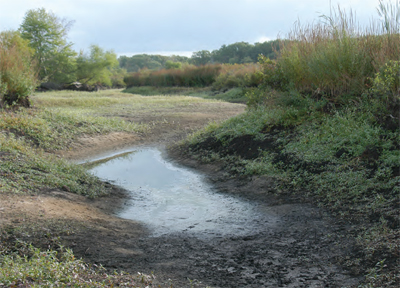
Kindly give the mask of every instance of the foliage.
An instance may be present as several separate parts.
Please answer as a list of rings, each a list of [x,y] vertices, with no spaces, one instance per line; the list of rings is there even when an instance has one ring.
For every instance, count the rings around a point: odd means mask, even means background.
[[[386,103],[393,101],[400,100],[400,61],[394,61],[392,60],[384,64],[385,65],[381,67],[379,72],[378,72],[373,80],[372,84],[371,93],[381,96]]]
[[[262,55],[261,54],[259,58],[259,62],[263,68],[263,78],[262,82],[263,86],[270,87],[274,89],[282,91],[286,91],[290,88],[289,83],[288,77],[283,73],[280,62],[270,59]]]
[[[276,59],[277,53],[280,49],[282,42],[275,40],[260,43],[250,44],[246,42],[239,42],[228,45],[222,45],[220,49],[215,50],[210,53],[210,61],[213,63],[236,64],[253,63],[257,63],[259,55],[263,55],[272,59]],[[192,60],[196,57],[197,53],[193,53]]]
[[[45,108],[30,110],[22,109],[15,111],[0,111],[0,156],[0,192],[29,193],[38,193],[44,188],[57,188],[91,197],[95,197],[107,193],[103,183],[88,173],[84,168],[53,156],[49,156],[48,152],[62,149],[67,150],[75,139],[83,134],[90,135],[115,131],[138,132],[146,131],[147,126],[126,122],[120,119],[98,115],[99,107],[105,107],[109,111],[113,104],[118,106],[119,100],[106,97],[101,93],[83,93],[75,92],[68,102],[63,100],[67,92],[60,92],[55,96],[50,93],[43,93],[41,104]],[[37,97],[34,97],[33,102],[38,103]],[[54,108],[55,104],[58,108]]]
[[[197,66],[209,64],[211,60],[211,55],[210,51],[206,50],[201,50],[203,51],[194,52],[191,58],[192,65],[193,64]]]
[[[218,76],[213,84],[212,83],[213,90],[221,91],[237,87],[253,87],[257,86],[261,83],[263,79],[263,75],[260,70],[260,66],[256,64],[251,63],[249,64],[225,64],[221,65],[221,70]]]
[[[167,61],[166,61],[165,65],[165,69],[178,69],[182,68],[182,63],[180,62],[173,62],[169,60]]]
[[[67,43],[66,36],[68,31],[72,23],[59,18],[51,12],[48,12],[43,8],[28,10],[20,27],[21,36],[29,42],[30,47],[34,49],[34,58],[37,63],[39,79],[43,82],[49,81],[60,82],[67,82],[72,79],[71,77],[75,68],[74,63],[74,56],[77,54],[71,49],[72,43]],[[65,78],[65,75],[70,76]]]
[[[399,34],[389,27],[393,33],[387,33],[385,26],[380,28],[372,23],[369,29],[365,29],[357,26],[356,17],[351,13],[347,14],[339,8],[330,16],[323,16],[325,22],[309,25],[296,24],[289,36],[289,42],[282,43],[279,56],[276,62],[268,61],[261,59],[264,69],[266,84],[279,89],[288,89],[292,87],[303,93],[311,93],[319,96],[323,95],[332,101],[339,104],[346,100],[343,96],[359,96],[366,91],[371,84],[370,79],[390,60],[397,61],[400,54],[400,39]],[[392,23],[393,21],[386,21]]]
[[[33,51],[28,46],[28,42],[21,38],[19,33],[14,31],[0,32],[0,108],[3,104],[8,105],[18,104],[24,106],[29,106],[29,101],[28,97],[33,91],[37,83],[37,79],[35,71],[35,63],[32,63],[31,59]]]
[[[198,66],[218,63],[223,64],[237,64],[256,63],[260,54],[275,60],[277,52],[285,41],[272,40],[261,43],[250,44],[245,42],[239,42],[227,45],[222,45],[221,48],[212,51],[204,50],[194,52],[190,58],[182,56],[172,55],[173,56],[152,55],[142,54],[129,57],[125,56],[121,56],[118,58],[120,65],[120,67],[125,69],[129,72],[137,72],[148,69],[151,70],[172,69],[168,66],[167,62],[181,62],[183,67],[186,64],[190,64]]]
[[[316,202],[347,222],[362,223],[363,235],[355,231],[355,236],[359,237],[358,244],[363,253],[364,268],[368,270],[384,257],[393,265],[381,273],[391,273],[396,265],[399,241],[399,218],[398,214],[400,154],[398,149],[399,137],[399,127],[392,132],[377,124],[369,112],[374,109],[346,106],[327,114],[321,109],[327,102],[304,97],[299,93],[294,92],[271,96],[267,106],[258,105],[241,115],[226,121],[220,125],[212,124],[193,135],[184,144],[184,151],[205,162],[217,160],[235,177],[239,175],[262,175],[275,178],[278,184],[277,191],[292,191],[295,198],[301,197],[312,198]],[[242,147],[232,154],[231,147]],[[376,228],[386,233],[375,233]],[[246,147],[252,151],[250,158]]]
[[[131,74],[124,79],[128,87],[148,86],[163,87],[172,87],[176,86],[183,87],[203,87],[212,86],[213,90],[226,92],[224,91],[234,88],[253,87],[259,85],[263,80],[263,74],[260,70],[260,66],[256,64],[251,63],[249,64],[240,64],[208,65],[196,67],[192,65],[188,65],[181,69],[172,69],[155,71],[145,70]]]
[[[139,72],[140,70],[144,70],[148,69],[153,70],[157,70],[165,68],[168,69],[167,65],[165,64],[169,61],[174,63],[179,62],[184,63],[188,63],[189,59],[188,57],[175,55],[170,56],[154,55],[140,54],[138,55],[134,55],[130,57],[124,56],[120,56],[118,59],[121,68],[127,69],[127,72]]]
[[[201,67],[191,66],[187,66],[181,69],[173,69],[154,71],[147,70],[130,74],[131,75],[125,77],[124,80],[128,87],[139,86],[171,87],[175,86],[190,87],[203,87],[210,86],[215,80],[221,68],[221,65],[206,65]]]
[[[152,276],[139,273],[139,275],[133,276],[123,273],[115,273],[112,275],[107,274],[104,268],[100,266],[86,264],[83,260],[75,258],[72,251],[62,247],[57,251],[52,250],[42,251],[30,245],[21,242],[17,244],[20,253],[0,254],[0,286],[11,287],[112,287],[116,286],[131,287],[144,287],[151,284],[152,280]]]
[[[111,78],[113,75],[113,70],[118,72],[118,62],[116,54],[112,51],[105,51],[97,45],[92,45],[90,48],[90,55],[85,55],[82,51],[77,58],[76,63],[77,61],[77,80],[86,84],[92,85],[95,84],[101,84],[110,87],[113,85]]]

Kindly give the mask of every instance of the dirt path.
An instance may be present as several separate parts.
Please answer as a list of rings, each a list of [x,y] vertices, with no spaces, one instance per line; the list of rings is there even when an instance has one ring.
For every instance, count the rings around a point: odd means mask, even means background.
[[[115,186],[111,196],[93,200],[69,193],[58,191],[48,191],[40,196],[1,196],[0,223],[3,227],[18,226],[25,232],[20,234],[23,239],[47,248],[58,237],[65,246],[72,248],[75,254],[89,262],[103,265],[108,269],[121,269],[128,272],[154,273],[157,278],[156,282],[163,287],[169,287],[170,282],[175,287],[196,287],[305,287],[347,287],[356,286],[360,280],[336,265],[338,260],[346,261],[346,253],[352,249],[351,243],[344,239],[340,232],[347,228],[341,223],[337,223],[323,211],[308,204],[299,204],[298,200],[274,196],[274,186],[271,180],[262,178],[242,179],[226,179],[225,174],[217,165],[200,165],[172,148],[168,153],[172,160],[198,169],[205,173],[222,193],[233,193],[251,200],[278,217],[278,225],[273,227],[266,225],[264,231],[250,237],[222,237],[203,239],[180,233],[159,237],[149,237],[148,231],[139,223],[111,216],[127,199],[126,192]],[[150,144],[162,147],[177,141],[211,121],[220,121],[244,111],[244,106],[225,103],[207,103],[186,108],[182,110],[166,109],[150,116],[146,115],[117,115],[127,120],[154,124],[152,130],[142,135],[119,133],[94,137],[86,136],[77,141],[73,150],[59,153],[70,159],[80,159],[106,151],[121,149],[128,146]]]

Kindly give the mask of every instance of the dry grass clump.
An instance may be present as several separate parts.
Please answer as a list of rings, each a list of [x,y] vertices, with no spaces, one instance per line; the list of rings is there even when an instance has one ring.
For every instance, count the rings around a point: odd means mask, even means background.
[[[305,25],[297,23],[289,35],[289,41],[282,42],[281,55],[277,62],[282,78],[290,85],[299,91],[319,95],[324,95],[338,102],[343,95],[360,95],[371,86],[374,75],[379,72],[382,67],[391,60],[398,61],[400,56],[400,44],[399,3],[384,5],[381,1],[377,11],[383,19],[382,23],[371,21],[369,27],[360,27],[353,12],[348,13],[340,8],[332,11],[330,16],[322,16],[324,21]]]

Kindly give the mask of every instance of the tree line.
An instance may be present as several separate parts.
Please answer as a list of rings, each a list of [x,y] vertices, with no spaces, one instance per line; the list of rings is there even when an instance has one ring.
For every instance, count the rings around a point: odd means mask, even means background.
[[[196,52],[190,57],[175,55],[171,56],[151,55],[142,54],[130,57],[124,56],[118,58],[114,50],[105,50],[97,45],[91,45],[87,51],[74,51],[72,43],[67,40],[68,33],[74,22],[63,19],[43,8],[39,8],[27,11],[18,30],[0,31],[0,107],[5,104],[22,103],[28,105],[28,96],[39,86],[46,89],[62,89],[67,84],[77,82],[81,83],[87,87],[92,86],[115,87],[121,88],[126,86],[124,80],[129,72],[135,72],[147,70],[156,71],[167,69],[183,69],[192,66],[199,66],[219,64],[243,64],[256,63],[260,54],[271,59],[275,58],[282,42],[276,40],[252,44],[241,42],[223,46],[219,49],[211,51],[204,50]]]
[[[277,53],[280,49],[283,41],[275,40],[260,43],[250,44],[246,42],[239,42],[228,45],[222,45],[221,48],[212,51],[204,50],[194,52],[191,57],[179,56],[175,55],[169,56],[154,55],[142,54],[129,57],[125,56],[121,56],[118,58],[121,68],[125,69],[129,72],[137,72],[143,69],[155,70],[177,68],[187,65],[194,65],[198,66],[210,64],[238,64],[257,63],[259,55],[263,55],[268,58],[272,59],[276,59]]]
[[[31,58],[31,62],[34,63],[36,73],[39,83],[48,82],[60,84],[78,81],[88,85],[99,84],[107,86],[113,86],[118,84],[118,74],[121,84],[124,72],[119,66],[117,56],[112,50],[106,51],[97,45],[91,45],[87,52],[82,51],[77,52],[73,50],[72,43],[67,40],[67,35],[74,22],[60,18],[51,12],[47,11],[43,8],[28,10],[23,19],[22,23],[17,31],[5,31],[1,32],[1,41],[9,41],[20,42],[20,48],[23,46],[30,50]],[[15,46],[15,43],[9,43],[9,47]],[[3,50],[7,49],[3,44]]]

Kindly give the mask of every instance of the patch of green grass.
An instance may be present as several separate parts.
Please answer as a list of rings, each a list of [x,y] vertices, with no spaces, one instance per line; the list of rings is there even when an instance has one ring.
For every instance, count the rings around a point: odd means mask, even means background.
[[[103,183],[97,178],[88,173],[83,167],[70,163],[65,160],[52,155],[46,154],[41,150],[32,148],[25,141],[16,138],[12,135],[5,136],[4,134],[0,134],[0,192],[15,193],[21,194],[26,193],[41,193],[42,190],[48,188],[56,188],[90,197],[96,197],[108,193]]]
[[[395,134],[384,130],[381,127],[374,125],[363,119],[362,115],[358,115],[350,109],[338,111],[333,115],[326,115],[319,121],[308,123],[298,128],[299,137],[298,141],[294,141],[288,144],[284,149],[289,153],[295,153],[297,156],[306,161],[325,161],[338,162],[340,157],[335,156],[339,150],[343,151],[341,156],[347,159],[361,156],[364,151],[369,147],[379,150],[386,150],[391,147],[391,140],[395,140]]]
[[[138,87],[131,87],[124,90],[123,92],[128,93],[141,95],[145,96],[168,95],[180,95],[198,97],[206,99],[212,99],[235,103],[246,103],[247,99],[245,96],[245,89],[237,87],[222,91],[215,91],[210,87],[200,88],[178,87],[163,87],[143,86]]]
[[[245,93],[246,89],[238,87],[234,88],[232,88],[228,90],[224,91],[216,91],[211,94],[212,95],[207,96],[203,96],[204,98],[209,99],[216,99],[228,102],[235,103],[245,103],[247,102],[247,98],[245,97]]]
[[[195,96],[208,95],[212,89],[207,87],[205,88],[183,87],[165,87],[143,86],[139,86],[137,87],[133,86],[122,91],[125,93],[135,94],[145,96],[168,95],[176,95]]]
[[[125,273],[114,273],[113,275],[107,274],[105,270],[101,267],[91,266],[79,259],[76,259],[71,250],[62,248],[57,251],[42,251],[30,245],[19,243],[18,248],[19,253],[0,254],[0,286],[11,287],[95,287],[111,287],[115,286],[132,287],[147,287],[152,284],[153,276],[139,273],[136,277]]]
[[[57,150],[67,148],[70,143],[80,135],[85,134],[89,134],[106,133],[114,131],[137,132],[141,132],[147,129],[146,125],[126,122],[121,119],[116,118],[98,117],[86,115],[80,111],[63,109],[22,110],[15,112],[0,112],[0,128],[4,133],[13,134],[19,138],[25,140],[29,145],[49,150]]]

